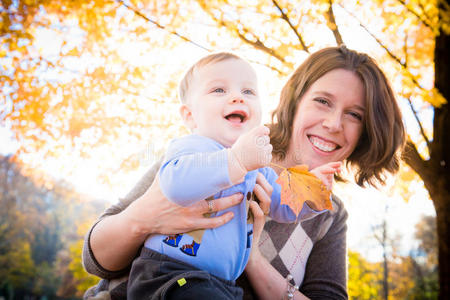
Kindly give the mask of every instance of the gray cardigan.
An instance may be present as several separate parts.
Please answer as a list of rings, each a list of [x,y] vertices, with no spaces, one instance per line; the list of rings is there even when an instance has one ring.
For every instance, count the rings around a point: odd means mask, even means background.
[[[300,286],[300,290],[303,294],[312,299],[347,299],[347,251],[346,247],[347,213],[341,200],[333,196],[333,210],[306,219],[294,224],[282,224],[272,221],[268,221],[264,228],[259,246],[262,253],[279,272],[284,276],[291,274]],[[96,260],[90,247],[89,239],[92,230],[98,222],[104,218],[118,213],[125,209],[130,203],[140,197],[150,186],[159,168],[159,162],[149,170],[130,192],[116,204],[108,208],[91,228],[85,238],[82,261],[86,270],[90,273],[103,278],[99,285],[88,290],[85,294],[85,299],[108,299],[107,290],[113,288],[126,279],[129,272],[129,267],[118,271],[109,271],[103,268]],[[244,288],[244,299],[256,299],[249,283],[245,277],[245,272],[237,282]]]

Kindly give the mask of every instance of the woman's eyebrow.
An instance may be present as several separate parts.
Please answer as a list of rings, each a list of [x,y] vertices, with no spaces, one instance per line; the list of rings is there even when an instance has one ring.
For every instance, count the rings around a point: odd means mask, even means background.
[[[315,91],[314,90],[313,95],[318,96],[325,96],[329,98],[334,98],[336,97],[332,94],[326,91]]]
[[[365,107],[360,105],[355,105],[354,107],[358,110],[363,111],[361,112],[365,112]]]

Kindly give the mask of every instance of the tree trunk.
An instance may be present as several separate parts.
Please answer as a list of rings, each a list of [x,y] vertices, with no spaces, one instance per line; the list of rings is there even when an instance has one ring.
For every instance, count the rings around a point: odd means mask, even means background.
[[[449,238],[450,232],[449,228],[450,216],[450,207],[449,194],[447,190],[446,195],[438,195],[432,196],[435,204],[437,219],[438,245],[438,249],[439,275],[439,287],[440,285],[439,299],[448,299],[448,295],[450,295],[450,247]],[[449,179],[446,179],[447,183],[448,184]]]
[[[433,139],[430,146],[430,159],[425,161],[420,157],[414,145],[409,143],[404,155],[405,160],[419,175],[423,181],[435,206],[437,223],[438,243],[439,283],[440,288],[439,299],[446,299],[450,293],[450,169],[450,118],[448,101],[450,101],[450,57],[448,49],[450,49],[450,36],[441,30],[435,41],[435,86],[446,99],[447,103],[438,108],[434,108],[433,133]],[[449,0],[446,0],[446,5],[449,5]]]
[[[449,106],[448,101],[450,101],[450,57],[449,53],[450,45],[450,35],[446,34],[441,30],[440,35],[436,38],[435,53],[435,86],[442,94],[447,99],[447,103],[441,107],[435,109],[434,124],[434,140],[437,142],[431,150],[437,154],[433,158],[433,164],[435,167],[435,181],[426,183],[428,189],[435,206],[437,218],[438,244],[440,288],[439,299],[450,296],[450,193],[450,138],[450,123]],[[449,5],[449,1],[447,0],[445,5]],[[432,184],[436,189],[431,188]]]

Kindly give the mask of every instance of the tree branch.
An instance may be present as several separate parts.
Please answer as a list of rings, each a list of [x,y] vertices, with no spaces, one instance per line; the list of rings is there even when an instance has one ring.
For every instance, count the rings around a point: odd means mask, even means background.
[[[419,126],[420,130],[421,133],[427,145],[428,149],[430,149],[430,142],[428,138],[425,133],[424,129],[419,119],[416,111],[414,107],[410,98],[409,96],[407,99],[410,107]]]
[[[408,48],[407,46],[408,38],[408,33],[405,29],[404,49],[404,54],[405,60],[404,64],[406,68],[408,65],[408,50],[407,52]]]
[[[180,34],[175,31],[171,31],[164,26],[146,16],[142,13],[136,9],[127,4],[122,0],[115,0],[117,1],[138,16],[155,25],[159,28],[168,32],[169,33],[178,37],[185,41],[190,43],[206,51],[211,52],[212,50],[207,48],[188,38]],[[261,50],[267,53],[276,58],[285,64],[285,60],[274,52],[273,50],[267,47],[258,39],[254,42],[247,39],[243,35],[238,32],[238,36],[245,42],[250,44],[256,48]],[[270,65],[264,64],[255,60],[247,59],[249,62],[261,65],[266,67],[276,72],[281,75],[286,75],[286,73]],[[226,25],[221,21],[216,18],[211,14],[209,15],[218,23],[224,26]]]
[[[406,146],[402,154],[402,159],[418,174],[426,174],[427,172],[427,168],[426,161],[423,160],[419,154],[415,145],[409,138],[406,144]]]
[[[285,59],[276,53],[273,49],[269,48],[266,46],[264,44],[259,38],[252,34],[252,35],[255,39],[255,41],[249,40],[251,39],[246,38],[245,34],[243,34],[237,30],[236,31],[240,39],[258,49],[263,51],[276,58],[282,62],[285,63]],[[248,31],[244,30],[248,33],[251,34]]]
[[[429,20],[428,15],[427,17],[424,11],[423,14],[423,15],[425,18],[422,17],[422,15],[420,15],[414,10],[410,7],[408,5],[405,0],[396,0],[400,3],[405,7],[407,11],[411,13],[415,16],[427,27],[433,31],[433,27],[429,22]],[[422,9],[423,9],[422,5],[420,5]]]
[[[302,45],[303,50],[309,53],[309,49],[306,45],[302,37],[298,31],[292,23],[287,15],[275,0],[272,0],[273,3],[277,8],[281,14],[281,18],[287,22],[291,29],[292,29],[299,40],[301,47]]]
[[[327,23],[328,28],[332,31],[336,41],[336,43],[338,46],[344,44],[342,37],[338,29],[338,27],[335,20],[334,12],[332,7],[333,3],[333,0],[329,0],[329,8],[326,15]]]
[[[128,9],[130,10],[136,15],[155,25],[159,28],[166,31],[171,34],[176,36],[187,42],[192,44],[200,48],[209,52],[211,52],[211,50],[188,38],[183,35],[180,34],[175,31],[170,30],[156,21],[153,20],[146,16],[136,9],[127,4],[122,0],[115,0],[117,1]]]
[[[209,14],[209,15],[216,23],[229,29],[236,33],[239,38],[244,42],[250,45],[255,48],[260,50],[275,58],[284,64],[286,62],[284,58],[279,55],[276,51],[268,47],[256,36],[243,26],[241,30],[245,33],[240,32],[236,25],[232,27],[227,26],[226,22],[217,18],[214,14],[207,10],[202,6],[205,12]],[[265,64],[249,59],[246,59],[250,62],[262,65],[267,67],[281,75],[286,75],[286,73],[272,66]],[[246,33],[250,34],[254,37],[255,41],[248,39],[245,35]]]

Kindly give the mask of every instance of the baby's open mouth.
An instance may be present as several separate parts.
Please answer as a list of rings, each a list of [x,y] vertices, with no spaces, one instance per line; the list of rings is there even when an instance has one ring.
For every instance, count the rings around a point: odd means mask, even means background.
[[[246,112],[242,111],[234,111],[224,117],[224,118],[233,123],[242,123],[246,121],[248,116]]]

